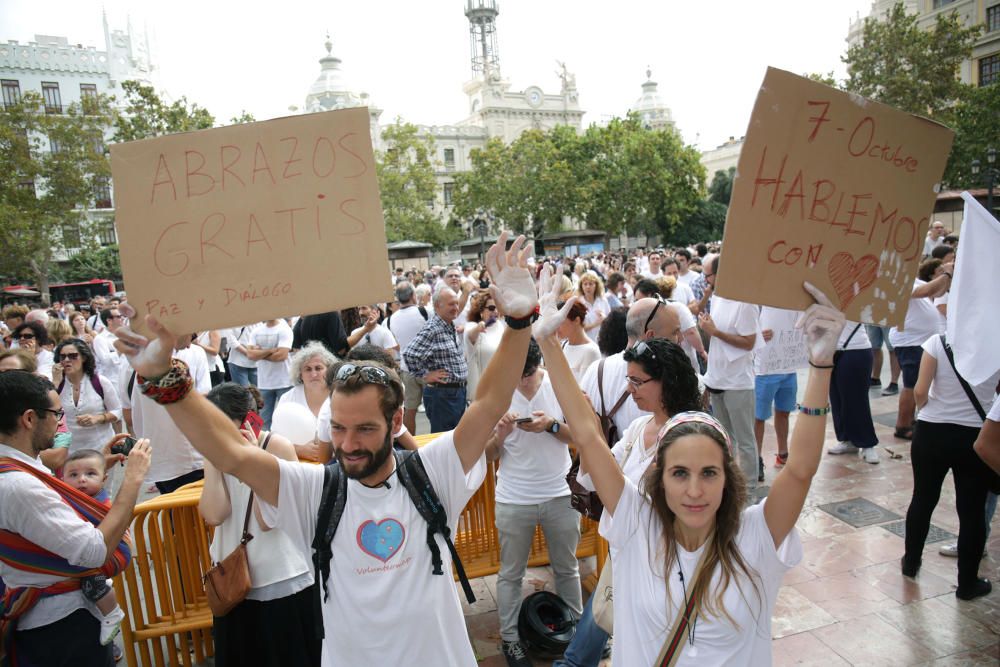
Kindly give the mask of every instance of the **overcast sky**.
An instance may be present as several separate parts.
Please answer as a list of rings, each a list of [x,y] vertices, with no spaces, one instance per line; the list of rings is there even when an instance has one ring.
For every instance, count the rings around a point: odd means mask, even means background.
[[[67,36],[71,42],[104,48],[101,12],[106,7],[112,28],[124,27],[130,14],[134,28],[148,27],[156,68],[155,82],[172,97],[185,96],[210,110],[221,123],[245,109],[259,119],[288,115],[290,106],[303,106],[305,94],[318,73],[327,30],[354,90],[368,92],[388,123],[397,116],[419,124],[451,124],[467,116],[467,101],[461,86],[470,77],[468,24],[462,0],[329,2],[288,0],[275,4],[182,0],[137,5],[123,0],[4,0],[0,5],[0,40],[31,40],[36,33]],[[558,92],[557,59],[575,74],[587,124],[623,115],[639,96],[647,65],[686,142],[705,150],[744,133],[759,84],[768,65],[799,73],[832,71],[843,79],[842,57],[850,19],[869,10],[872,0],[719,0],[711,1],[619,0],[615,3],[586,0],[499,0],[498,34],[501,70],[516,91],[536,84],[547,92]]]

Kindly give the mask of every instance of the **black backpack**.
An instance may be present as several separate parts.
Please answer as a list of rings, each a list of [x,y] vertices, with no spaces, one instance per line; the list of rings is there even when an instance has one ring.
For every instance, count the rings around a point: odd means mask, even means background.
[[[446,513],[431,483],[417,451],[400,452],[393,449],[399,482],[403,485],[420,514],[428,524],[427,535],[427,544],[432,556],[432,575],[445,575],[439,547],[434,537],[435,533],[441,533],[448,547],[466,598],[471,605],[476,601],[459,556],[452,541]],[[329,597],[328,581],[332,556],[332,543],[345,508],[347,497],[347,480],[337,460],[325,465],[323,490],[312,547],[314,568],[323,592],[321,596],[320,586],[316,585],[317,623],[322,626],[321,604]]]

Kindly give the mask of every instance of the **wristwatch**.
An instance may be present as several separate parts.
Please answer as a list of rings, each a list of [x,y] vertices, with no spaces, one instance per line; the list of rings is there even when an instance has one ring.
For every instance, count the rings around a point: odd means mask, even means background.
[[[546,428],[546,432],[555,435],[559,433],[560,427],[560,423],[557,419],[553,418],[553,422],[550,426]]]

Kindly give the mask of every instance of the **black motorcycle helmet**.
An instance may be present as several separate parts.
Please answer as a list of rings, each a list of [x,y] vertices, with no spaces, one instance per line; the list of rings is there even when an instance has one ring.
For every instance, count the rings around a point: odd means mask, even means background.
[[[557,658],[563,655],[575,633],[577,618],[573,611],[563,599],[548,591],[539,591],[525,598],[521,606],[518,621],[518,630],[520,638],[527,648],[541,657]]]

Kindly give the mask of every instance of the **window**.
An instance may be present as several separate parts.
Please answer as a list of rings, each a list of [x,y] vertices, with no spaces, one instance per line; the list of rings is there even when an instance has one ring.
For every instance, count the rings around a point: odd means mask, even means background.
[[[102,225],[98,232],[98,238],[100,245],[105,246],[111,245],[117,243],[116,232],[113,222],[109,222],[103,225]]]
[[[455,150],[452,148],[445,148],[444,151],[444,162],[446,169],[455,169]]]
[[[991,32],[1000,30],[1000,4],[996,4],[986,9],[986,26],[987,32]]]
[[[80,83],[80,91],[81,99],[93,98],[97,98],[97,88],[95,84]]]
[[[932,7],[934,9],[938,9],[946,6],[956,1],[954,0],[933,0]]]
[[[68,248],[79,248],[81,243],[80,226],[76,223],[66,223],[63,227],[62,232],[64,245]]]
[[[983,86],[1000,83],[1000,53],[979,59],[979,85]]]
[[[453,197],[454,183],[445,183],[443,192],[444,196],[444,205],[447,207],[453,205]]]
[[[95,180],[94,191],[95,208],[112,208],[112,201],[110,186],[110,177],[100,177]]]
[[[60,153],[62,149],[61,145],[58,140],[50,136],[49,138],[50,148],[50,152],[54,154]]]
[[[17,185],[22,191],[29,192],[34,196],[36,193],[35,188],[35,184],[33,180],[26,180],[21,182]]]
[[[61,96],[58,83],[52,82],[42,82],[42,90],[45,106],[46,114],[62,114]]]
[[[2,79],[2,84],[3,102],[5,107],[7,107],[19,103],[21,99],[20,89],[18,80],[12,80]]]

